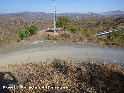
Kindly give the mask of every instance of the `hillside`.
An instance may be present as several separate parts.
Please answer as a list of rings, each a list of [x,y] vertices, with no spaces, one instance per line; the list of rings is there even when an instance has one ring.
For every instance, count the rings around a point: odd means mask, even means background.
[[[52,13],[34,12],[23,12],[19,13],[3,14],[0,15],[0,46],[1,44],[1,40],[3,43],[3,40],[5,44],[12,41],[15,42],[18,40],[17,33],[18,35],[19,30],[24,28],[28,25],[32,23],[33,23],[38,26],[38,29],[50,28],[53,27],[53,15]],[[118,15],[112,15],[108,13],[108,15],[107,16],[102,14],[94,13],[90,12],[86,14],[76,13],[69,13],[57,14],[57,17],[62,16],[68,16],[74,20],[76,24],[74,25],[77,25],[86,29],[87,31],[92,32],[95,34],[96,33],[113,28],[119,28],[124,26],[124,17],[123,12],[120,11],[119,13],[113,12],[116,14],[120,14]]]
[[[8,14],[4,14],[0,15],[0,38],[5,38],[12,35],[17,33],[19,30],[20,29],[21,29],[32,23],[34,23],[40,28],[38,29],[50,27],[50,22],[48,21],[52,20],[52,16],[50,14],[42,13],[33,13],[21,12],[23,13]]]

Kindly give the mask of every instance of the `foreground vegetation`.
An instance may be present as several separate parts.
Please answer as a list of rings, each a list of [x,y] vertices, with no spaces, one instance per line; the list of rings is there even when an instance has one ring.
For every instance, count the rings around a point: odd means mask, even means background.
[[[119,66],[115,64],[110,64],[98,62],[91,61],[83,62],[75,62],[71,60],[65,61],[63,61],[56,59],[52,62],[48,62],[34,63],[29,63],[20,65],[16,64],[17,65],[12,65],[0,66],[0,88],[3,86],[17,86],[21,85],[21,86],[14,90],[12,89],[8,89],[0,90],[1,92],[5,91],[13,93],[13,92],[18,93],[47,93],[53,93],[57,92],[62,93],[73,93],[71,92],[78,93],[123,93],[124,91],[124,68]],[[46,89],[46,86],[49,86],[49,88],[47,87]],[[23,88],[23,87],[27,87],[28,88]],[[37,88],[34,87],[39,87]],[[30,90],[29,88],[30,86]]]

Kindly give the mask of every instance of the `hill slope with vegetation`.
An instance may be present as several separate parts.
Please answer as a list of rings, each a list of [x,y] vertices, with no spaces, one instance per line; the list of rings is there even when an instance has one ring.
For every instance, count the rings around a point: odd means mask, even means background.
[[[124,23],[124,19],[122,18],[110,18],[94,19],[90,19],[76,20],[69,18],[71,17],[65,16],[60,16],[59,18],[58,16],[57,23],[57,27],[62,27],[64,31],[65,32],[62,32],[60,31],[58,36],[47,35],[49,36],[45,37],[49,40],[67,41],[70,42],[81,42],[91,44],[107,46],[118,47],[124,47],[124,27],[123,29]],[[97,33],[105,31],[109,31],[111,29],[119,29],[116,31],[114,31],[106,35],[102,36],[96,36]]]
[[[93,40],[93,43],[97,43],[99,45],[100,42],[103,45],[112,45],[111,42],[107,42],[105,41],[109,41],[111,40],[106,37],[107,38],[99,38],[95,37],[95,33],[96,34],[102,31],[108,30],[114,28],[119,28],[124,27],[124,20],[123,16],[119,15],[113,16],[112,17],[110,16],[106,18],[104,17],[96,18],[88,17],[84,17],[80,15],[80,16],[77,20],[76,14],[71,13],[69,14],[64,14],[69,16],[60,16],[58,13],[57,18],[57,27],[61,27],[64,28],[64,32],[66,29],[67,33],[72,33],[77,40],[71,40],[78,42],[78,40],[83,42],[85,41],[89,42]],[[21,29],[25,28],[29,25],[34,24],[39,28],[37,29],[52,28],[53,26],[52,21],[53,17],[52,13],[39,13],[21,12],[23,13],[11,14],[0,15],[0,47],[3,46],[8,46],[8,44],[10,44],[17,43],[18,39],[18,33],[19,33]],[[63,35],[62,35],[62,39],[64,36],[64,39],[68,39],[68,35],[65,36]],[[121,34],[123,35],[120,31],[118,35]],[[78,38],[78,34],[81,39],[81,40]],[[85,40],[82,40],[82,38],[85,38]],[[112,42],[113,43],[118,43],[116,42]],[[123,44],[121,44],[122,46],[123,48]],[[91,14],[90,12],[89,16]],[[110,36],[111,35],[107,36],[110,37]],[[50,36],[49,39],[51,38],[52,39]],[[116,44],[117,46],[119,45],[117,44]],[[74,15],[75,17],[72,16]],[[27,32],[29,31],[24,31]],[[29,34],[28,36],[30,36]],[[57,39],[59,39],[58,37]],[[120,43],[122,43],[121,41]],[[60,36],[61,38],[61,35]]]

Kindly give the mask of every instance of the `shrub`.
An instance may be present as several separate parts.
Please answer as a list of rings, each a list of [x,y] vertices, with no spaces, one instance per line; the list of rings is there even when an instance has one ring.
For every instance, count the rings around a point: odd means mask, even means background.
[[[2,39],[0,37],[0,45],[2,43]]]
[[[0,43],[2,40],[2,38],[0,38]]]
[[[104,38],[99,38],[97,39],[103,42],[108,42],[108,40]]]
[[[62,16],[58,17],[58,18],[56,23],[57,27],[62,27],[66,28],[68,24],[70,24],[72,20],[67,16]]]
[[[80,31],[81,34],[87,37],[90,37],[91,35],[91,33],[87,33],[89,32],[84,28],[81,28]]]
[[[78,33],[79,29],[80,31],[79,27],[70,25],[66,27],[68,28],[67,29],[72,32],[74,33]]]
[[[36,33],[38,29],[38,27],[36,25],[32,24],[27,27],[25,28],[27,29],[21,29],[19,32],[19,38],[22,40]]]
[[[90,37],[93,33],[89,32],[84,28],[76,24],[78,23],[67,16],[60,16],[57,20],[57,27],[64,27],[64,29],[68,29],[67,30],[72,32],[73,33],[80,34],[86,37]]]
[[[70,25],[67,27],[68,30],[74,33],[79,34],[80,34],[86,37],[90,37],[91,35],[91,33],[87,33],[89,32],[84,28],[79,26],[74,25],[76,26]]]
[[[112,42],[124,43],[124,31],[122,30],[123,31],[113,32],[107,35],[107,39],[111,41]]]
[[[32,35],[36,33],[38,29],[38,27],[36,25],[32,24],[30,25],[26,28],[30,33],[30,35]]]
[[[30,33],[28,29],[23,29],[19,31],[19,38],[22,40],[30,36]]]

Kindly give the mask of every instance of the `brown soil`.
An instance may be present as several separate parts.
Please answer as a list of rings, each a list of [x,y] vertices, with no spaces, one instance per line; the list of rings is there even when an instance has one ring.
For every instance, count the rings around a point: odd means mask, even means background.
[[[16,85],[17,86],[21,85],[26,87],[28,88],[19,88],[19,87],[14,90],[12,89],[7,89],[1,90],[2,92],[5,91],[13,93],[124,93],[124,68],[119,66],[115,64],[100,63],[91,61],[85,62],[78,62],[78,63],[71,60],[65,61],[63,61],[56,59],[52,62],[47,61],[49,62],[34,63],[30,63],[19,65],[20,64],[13,65],[9,65],[1,66],[0,69],[0,88],[3,86],[12,86]],[[38,89],[33,88],[29,89],[29,85],[31,87],[36,86],[34,87],[38,87]],[[49,88],[43,88],[43,86],[49,86]]]

